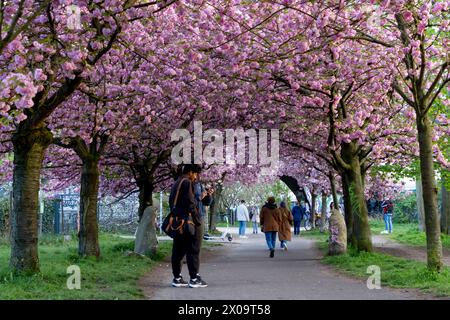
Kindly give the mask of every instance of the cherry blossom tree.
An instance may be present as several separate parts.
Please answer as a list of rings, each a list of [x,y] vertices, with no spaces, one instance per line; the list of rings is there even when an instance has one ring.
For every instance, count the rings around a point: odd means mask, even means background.
[[[446,1],[392,1],[376,2],[368,1],[367,5],[374,11],[369,10],[369,15],[376,15],[381,24],[375,28],[356,28],[354,37],[362,40],[370,44],[375,43],[380,46],[379,51],[394,50],[398,52],[397,72],[392,86],[400,102],[405,104],[413,110],[415,115],[417,134],[417,140],[419,145],[421,180],[423,188],[423,195],[427,241],[427,255],[428,267],[432,270],[440,270],[442,266],[442,246],[440,236],[439,216],[437,201],[437,187],[435,178],[434,161],[439,161],[445,165],[449,165],[436,144],[436,129],[430,118],[430,111],[436,103],[441,101],[448,106],[448,96],[444,94],[450,82],[450,63],[448,55],[449,43],[448,35],[450,22],[449,17],[450,2]]]
[[[7,105],[2,104],[2,112],[16,121],[10,139],[14,153],[13,197],[14,201],[12,216],[12,238],[11,265],[14,270],[35,272],[39,270],[39,264],[37,248],[37,222],[38,194],[42,161],[47,147],[53,140],[51,131],[46,127],[46,119],[71,96],[97,63],[115,44],[119,34],[127,30],[131,23],[163,9],[167,4],[158,2],[141,5],[131,1],[109,1],[105,3],[89,3],[82,1],[59,2],[52,1],[47,4],[44,11],[39,10],[35,19],[3,49],[1,61],[5,61],[8,70],[21,69],[20,74],[16,76],[9,74],[2,76],[2,83],[7,84],[2,94],[9,100],[17,100],[12,108]],[[80,12],[79,25],[69,24],[72,12],[67,9],[68,5],[76,5]],[[32,6],[24,6],[23,17],[33,17]],[[30,77],[24,78],[21,74],[32,75],[39,85],[30,85]],[[22,97],[16,98],[9,94],[14,87],[16,92]],[[18,115],[15,109],[25,109]],[[24,56],[19,52],[26,52]]]

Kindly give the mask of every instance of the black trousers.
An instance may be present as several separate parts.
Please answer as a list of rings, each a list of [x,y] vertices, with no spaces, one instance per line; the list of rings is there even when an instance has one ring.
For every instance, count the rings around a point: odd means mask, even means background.
[[[301,221],[295,220],[294,221],[294,235],[299,235],[300,233],[300,231]]]
[[[200,260],[200,252],[203,235],[203,225],[195,227],[195,236],[190,236],[186,235],[178,237],[173,240],[172,256],[171,260],[172,264],[172,269],[174,277],[177,278],[181,275],[182,261],[185,255],[189,273],[191,279],[196,278],[199,272]]]

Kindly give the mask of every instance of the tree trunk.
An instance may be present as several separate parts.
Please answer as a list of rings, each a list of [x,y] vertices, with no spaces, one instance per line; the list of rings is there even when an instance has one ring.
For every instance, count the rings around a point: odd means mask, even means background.
[[[156,229],[156,212],[153,206],[153,200],[152,196],[154,189],[153,183],[151,181],[148,177],[141,177],[139,184],[139,223],[136,234],[135,245],[135,253],[151,256],[155,255],[157,251],[158,243]]]
[[[425,232],[425,218],[424,207],[422,189],[422,184],[420,179],[416,179],[416,198],[418,217],[418,225],[419,231],[424,232]]]
[[[217,184],[213,197],[213,200],[211,204],[209,212],[210,212],[209,219],[210,219],[209,224],[209,231],[210,233],[214,231],[216,231],[216,223],[219,212],[221,197],[223,189],[223,185],[221,184]]]
[[[433,156],[432,127],[429,119],[427,115],[423,117],[417,117],[417,124],[420,155],[420,161],[422,188],[424,206],[427,247],[427,263],[430,270],[440,271],[442,267],[442,245],[440,237],[440,225],[437,198],[438,192],[435,179]]]
[[[360,167],[355,168],[351,175],[352,179],[350,183],[350,195],[352,206],[353,217],[354,221],[353,228],[353,232],[357,242],[358,251],[363,251],[372,252],[372,247],[371,232],[368,219],[368,212],[366,203],[365,199],[364,190],[360,175]]]
[[[328,175],[331,188],[331,193],[333,201],[334,208],[339,210],[339,202],[336,187],[336,183],[334,175],[330,171],[329,175]]]
[[[12,136],[12,140],[14,148],[13,191],[13,207],[11,211],[11,252],[10,265],[14,272],[29,272],[33,273],[39,271],[38,245],[38,216],[39,202],[38,195],[40,187],[40,181],[41,169],[46,149],[52,140],[52,135],[50,131],[42,127],[31,130],[20,130]]]
[[[346,175],[353,217],[353,232],[352,236],[354,236],[356,240],[356,248],[360,251],[372,252],[372,247],[371,232],[368,219],[368,213],[364,190],[364,184],[362,178],[361,167],[359,157],[356,153],[356,145],[352,143],[342,145],[343,158],[350,166],[350,168],[346,170]]]
[[[325,227],[327,216],[327,195],[323,192],[322,191],[321,200],[321,220],[320,231],[324,233]]]
[[[341,175],[343,193],[344,205],[344,210],[345,220],[347,228],[347,238],[348,244],[356,248],[357,246],[357,242],[353,232],[353,225],[354,221],[352,208],[350,194],[349,184],[347,174],[346,175],[345,173]]]
[[[82,159],[83,163],[81,178],[80,203],[80,229],[78,234],[79,242],[79,256],[91,256],[100,257],[100,251],[98,235],[99,230],[98,225],[98,209],[99,175],[98,159],[94,159],[90,158]]]
[[[316,207],[317,193],[316,195],[313,191],[311,194],[311,212],[310,219],[312,228],[313,228],[317,227],[315,225],[316,211]]]
[[[139,217],[138,221],[140,221],[144,213],[144,211],[147,207],[152,205],[153,201],[152,197],[154,188],[153,184],[145,177],[143,177],[139,184],[139,200],[138,217]]]
[[[450,234],[450,193],[446,186],[446,181],[447,180],[443,179],[442,184],[442,200],[441,209],[441,232],[445,234]]]

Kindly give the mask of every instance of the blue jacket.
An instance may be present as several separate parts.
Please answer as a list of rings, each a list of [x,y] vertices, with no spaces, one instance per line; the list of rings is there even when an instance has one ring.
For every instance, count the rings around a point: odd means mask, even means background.
[[[193,186],[194,190],[194,196],[198,210],[199,214],[202,219],[205,215],[205,210],[204,206],[208,206],[210,205],[212,201],[212,197],[208,196],[204,197],[206,198],[201,199],[201,195],[203,191],[205,191],[204,187],[203,186],[200,182],[195,182]]]
[[[301,221],[303,217],[303,211],[301,207],[297,205],[295,205],[292,209],[292,214],[295,222],[296,221]]]

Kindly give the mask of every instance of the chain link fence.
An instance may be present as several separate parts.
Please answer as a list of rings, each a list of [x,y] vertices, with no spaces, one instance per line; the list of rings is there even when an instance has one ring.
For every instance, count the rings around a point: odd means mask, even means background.
[[[39,232],[41,235],[50,234],[70,234],[77,233],[79,229],[79,199],[77,194],[65,194],[50,198],[41,198],[40,204],[39,217]],[[103,232],[125,234],[134,234],[138,225],[138,211],[139,203],[137,195],[132,195],[126,199],[118,200],[111,197],[101,198],[98,203],[98,216],[99,230]],[[0,195],[0,237],[5,240],[10,232],[10,223],[11,201],[10,194],[4,193]]]

